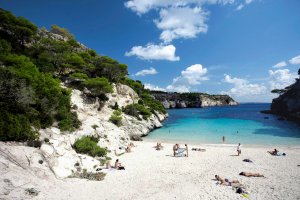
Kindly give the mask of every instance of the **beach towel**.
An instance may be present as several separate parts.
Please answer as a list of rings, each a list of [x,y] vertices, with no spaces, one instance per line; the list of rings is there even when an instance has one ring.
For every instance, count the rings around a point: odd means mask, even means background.
[[[175,157],[185,157],[184,151],[179,151],[181,152],[177,151],[179,152],[175,152]]]
[[[182,153],[187,149],[183,148],[179,148],[177,151],[177,153]]]

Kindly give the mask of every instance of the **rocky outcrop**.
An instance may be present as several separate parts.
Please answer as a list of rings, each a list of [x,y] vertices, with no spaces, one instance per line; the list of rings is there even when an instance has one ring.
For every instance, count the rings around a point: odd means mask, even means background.
[[[134,117],[126,115],[122,112],[122,126],[119,127],[109,121],[110,117],[114,111],[111,107],[117,103],[119,107],[124,107],[130,104],[137,103],[139,98],[133,89],[125,85],[117,85],[113,84],[113,93],[107,95],[109,99],[105,104],[100,106],[100,102],[96,99],[95,101],[86,101],[83,91],[73,90],[71,98],[72,108],[77,112],[78,118],[82,124],[80,128],[73,132],[61,132],[58,128],[54,127],[40,130],[40,140],[44,141],[46,137],[50,142],[43,143],[39,151],[49,167],[58,178],[68,177],[79,170],[84,169],[88,172],[96,173],[97,167],[100,164],[98,160],[89,156],[76,153],[72,147],[76,139],[86,136],[94,136],[99,138],[98,145],[111,151],[108,156],[112,157],[124,153],[125,149],[128,145],[131,137],[139,137],[147,135],[151,130],[162,126],[161,121],[165,119],[167,116],[159,113],[152,114],[150,118],[146,120],[140,120]]]
[[[281,117],[289,120],[294,121],[300,125],[300,79],[297,79],[295,83],[288,87],[286,91],[277,98],[273,99],[271,106],[271,109],[269,113],[275,114],[281,116]]]
[[[151,92],[154,98],[158,100],[163,104],[166,109],[173,108],[198,108],[212,106],[220,106],[233,105],[237,105],[239,104],[230,97],[231,96],[225,95],[211,95],[203,93],[177,93],[157,92],[153,91]]]

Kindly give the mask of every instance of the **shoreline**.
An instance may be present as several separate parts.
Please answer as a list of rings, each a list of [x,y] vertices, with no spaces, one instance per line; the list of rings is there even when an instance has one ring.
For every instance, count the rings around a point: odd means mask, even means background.
[[[203,146],[222,147],[235,147],[239,144],[237,143],[226,143],[226,141],[223,145],[223,143],[208,143],[194,142],[182,140],[173,140],[157,139],[147,138],[147,136],[145,136],[141,138],[143,138],[143,142],[149,142],[154,143],[159,142],[169,144],[176,144],[174,143],[186,144],[194,146]],[[274,147],[274,148],[278,147],[287,148],[300,149],[300,144],[296,145],[292,144],[294,145],[279,144],[281,145],[273,144],[245,144],[241,143],[242,147],[257,148],[270,148]]]

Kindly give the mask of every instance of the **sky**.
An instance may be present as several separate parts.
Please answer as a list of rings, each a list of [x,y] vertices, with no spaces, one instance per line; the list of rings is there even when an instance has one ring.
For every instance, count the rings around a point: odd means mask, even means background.
[[[294,82],[300,65],[300,0],[294,0],[84,0],[53,0],[49,1],[31,0],[22,1],[18,0],[0,0],[0,7],[9,11],[18,16],[22,16],[30,20],[38,26],[50,29],[51,25],[55,24],[65,28],[75,35],[76,39],[101,55],[106,55],[128,65],[129,77],[143,82],[146,88],[158,90],[182,92],[204,92],[212,94],[227,94],[240,102],[270,102],[278,96],[269,92],[273,89],[282,89]]]

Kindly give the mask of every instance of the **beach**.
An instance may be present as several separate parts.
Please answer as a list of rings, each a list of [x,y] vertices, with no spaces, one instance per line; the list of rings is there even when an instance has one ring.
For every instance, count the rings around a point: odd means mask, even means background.
[[[125,170],[101,170],[108,174],[103,181],[89,181],[84,179],[70,178],[59,180],[54,177],[49,173],[25,172],[17,166],[10,165],[9,170],[4,169],[3,162],[0,163],[2,173],[0,183],[2,190],[7,186],[4,179],[9,179],[14,186],[25,184],[12,190],[9,195],[0,194],[0,199],[96,199],[131,199],[129,200],[140,199],[244,199],[243,195],[238,194],[229,186],[218,185],[214,177],[216,175],[232,180],[237,179],[246,187],[249,194],[249,199],[285,199],[300,199],[300,155],[300,147],[279,147],[279,152],[286,153],[286,156],[273,156],[266,152],[273,149],[266,147],[241,146],[242,154],[236,157],[236,145],[189,145],[189,157],[173,157],[173,144],[163,143],[163,150],[158,151],[153,148],[156,144],[154,142],[144,141],[142,142],[134,142],[136,146],[132,150],[133,152],[124,154],[120,156],[113,158],[112,163],[117,157],[125,168]],[[33,187],[40,191],[39,195],[35,197],[30,196],[24,192],[24,188]],[[241,171],[260,173],[266,177],[246,177],[238,175]],[[195,147],[205,149],[205,152],[190,150]],[[252,163],[242,161],[247,158],[253,161]],[[184,147],[183,143],[180,147]]]

